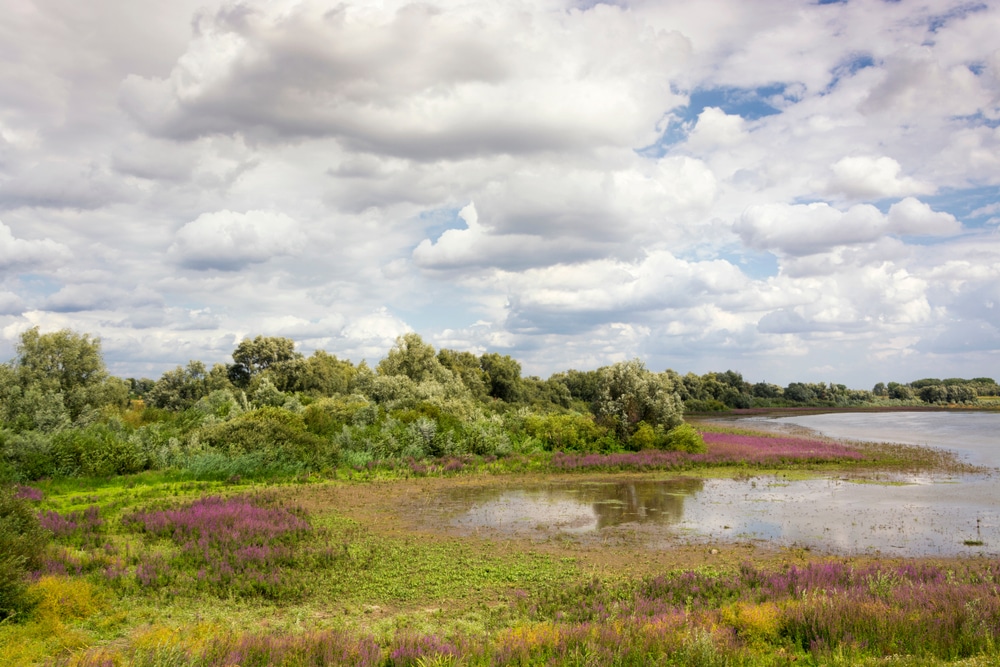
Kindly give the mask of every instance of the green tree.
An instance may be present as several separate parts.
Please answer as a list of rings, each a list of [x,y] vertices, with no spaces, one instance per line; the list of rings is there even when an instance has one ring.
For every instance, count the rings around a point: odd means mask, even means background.
[[[480,361],[481,366],[486,375],[490,396],[511,403],[516,402],[523,399],[524,389],[521,377],[521,364],[508,355],[501,355],[497,353],[486,353],[481,356]]]
[[[377,366],[377,373],[381,376],[405,376],[417,384],[430,380],[446,383],[453,379],[452,373],[441,364],[432,345],[424,342],[417,333],[407,333],[397,338],[396,343],[385,358],[381,360]]]
[[[145,399],[149,404],[155,407],[173,410],[184,410],[194,405],[197,401],[206,396],[215,389],[226,389],[226,386],[211,386],[223,382],[228,385],[228,379],[224,377],[220,378],[216,372],[215,383],[211,382],[212,378],[204,363],[192,360],[184,367],[179,366],[173,370],[164,372],[160,379],[146,392]]]
[[[488,377],[481,365],[480,358],[471,352],[443,349],[438,352],[438,361],[455,375],[469,390],[472,395],[478,400],[483,400],[489,395],[488,386]]]
[[[601,369],[601,391],[595,410],[598,421],[612,428],[622,443],[627,443],[642,421],[654,429],[658,426],[668,431],[682,423],[682,402],[670,377],[666,373],[656,374],[649,371],[639,359],[622,362]]]
[[[74,421],[87,411],[111,404],[124,405],[128,397],[128,388],[124,381],[109,376],[102,358],[100,340],[68,329],[42,334],[37,326],[23,333],[16,349],[17,355],[6,374],[13,385],[3,392],[8,420],[21,420],[28,429],[35,427],[35,415],[40,401],[51,406],[61,401],[68,419]]]
[[[281,337],[267,337],[259,335],[253,339],[243,339],[232,354],[234,365],[231,369],[230,377],[235,385],[243,387],[247,386],[253,377],[279,363],[291,361],[302,356],[294,350],[294,341],[290,339]]]

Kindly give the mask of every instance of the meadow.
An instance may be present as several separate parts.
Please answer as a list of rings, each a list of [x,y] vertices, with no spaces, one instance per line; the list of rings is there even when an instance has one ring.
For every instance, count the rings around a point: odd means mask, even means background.
[[[420,507],[448,486],[587,474],[702,475],[762,474],[781,470],[801,475],[880,474],[893,470],[962,471],[964,466],[938,451],[915,447],[844,444],[792,434],[756,433],[724,424],[699,423],[706,453],[655,451],[525,455],[374,461],[319,474],[278,475],[264,479],[199,479],[189,471],[149,471],[129,476],[52,479],[17,486],[16,494],[31,507],[51,537],[40,566],[32,572],[28,592],[35,604],[23,617],[0,622],[0,664],[85,666],[418,665],[579,665],[994,664],[1000,656],[1000,563],[990,559],[914,560],[824,556],[801,549],[774,549],[735,542],[711,547],[681,543],[654,551],[623,536],[611,544],[553,535],[541,540],[465,535],[409,522],[400,507]]]

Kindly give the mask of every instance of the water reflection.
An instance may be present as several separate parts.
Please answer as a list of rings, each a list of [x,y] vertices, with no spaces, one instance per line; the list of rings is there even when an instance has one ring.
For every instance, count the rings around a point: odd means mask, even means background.
[[[702,490],[704,480],[680,478],[671,480],[640,480],[597,482],[557,483],[525,486],[513,489],[482,488],[453,490],[449,495],[451,502],[471,507],[454,521],[454,525],[465,528],[487,527],[508,530],[587,532],[630,523],[676,524],[684,518],[684,499]]]
[[[443,504],[451,509],[452,525],[464,531],[485,529],[541,538],[562,534],[603,534],[624,526],[645,536],[649,544],[666,546],[678,538],[690,541],[765,541],[784,546],[801,546],[834,553],[880,552],[899,556],[1000,554],[1000,485],[995,477],[930,478],[913,476],[888,483],[872,483],[830,478],[790,481],[776,476],[745,479],[699,479],[577,481],[516,486],[452,490]]]

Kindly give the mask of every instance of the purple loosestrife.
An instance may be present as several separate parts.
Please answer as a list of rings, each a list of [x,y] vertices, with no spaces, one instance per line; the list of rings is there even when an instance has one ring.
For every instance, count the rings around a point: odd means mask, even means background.
[[[604,470],[671,470],[688,468],[701,465],[711,466],[737,464],[756,465],[772,465],[778,463],[811,462],[823,462],[862,459],[861,453],[849,447],[835,443],[808,439],[706,432],[702,436],[709,450],[703,454],[691,454],[675,451],[645,450],[637,452],[602,454],[570,454],[558,452],[553,455],[551,464],[554,468],[565,470],[597,469]]]
[[[198,588],[207,588],[221,594],[259,594],[271,597],[281,597],[292,592],[291,580],[292,566],[296,565],[296,544],[312,529],[300,511],[276,506],[268,499],[239,497],[226,499],[210,496],[176,509],[134,513],[122,518],[122,526],[156,537],[169,539],[181,548],[175,563],[196,573],[188,579]]]
[[[16,498],[24,499],[35,502],[39,502],[43,499],[44,495],[42,491],[36,488],[28,486],[19,485],[15,487],[14,494]]]

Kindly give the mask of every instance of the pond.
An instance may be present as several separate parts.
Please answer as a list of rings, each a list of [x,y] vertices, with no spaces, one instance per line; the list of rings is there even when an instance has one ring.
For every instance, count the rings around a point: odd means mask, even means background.
[[[556,535],[601,536],[628,529],[654,547],[664,547],[679,540],[704,543],[740,541],[763,542],[780,546],[796,546],[837,554],[879,553],[896,556],[1000,555],[1000,478],[992,473],[974,475],[925,477],[909,475],[860,479],[834,478],[791,480],[779,475],[738,479],[642,478],[634,476],[524,484],[499,488],[492,486],[452,489],[440,500],[453,529],[465,532],[487,531],[543,539]],[[931,442],[961,450],[977,463],[995,462],[994,434],[1000,433],[1000,414],[990,414],[975,427],[949,425],[937,415],[961,419],[971,414],[934,413],[934,435],[912,434],[905,442]],[[863,432],[864,418],[878,426],[887,419],[883,413],[818,416],[849,417],[852,431],[836,431],[825,423],[822,432],[857,439],[885,439],[877,428]],[[921,419],[909,420],[909,413],[892,413],[894,434],[901,435],[899,423],[922,424]],[[807,417],[796,418],[796,423],[807,427]],[[947,439],[937,435],[950,428]]]

